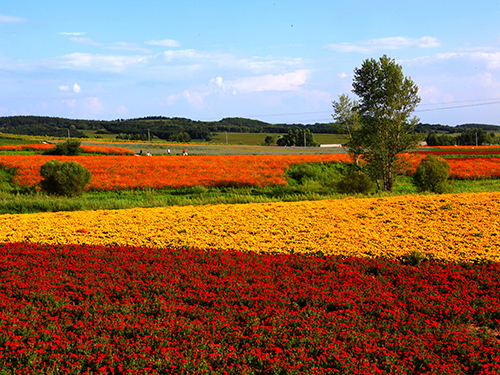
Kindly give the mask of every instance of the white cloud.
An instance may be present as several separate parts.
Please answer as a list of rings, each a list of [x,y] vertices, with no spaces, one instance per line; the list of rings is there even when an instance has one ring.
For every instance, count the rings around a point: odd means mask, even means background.
[[[454,98],[453,95],[444,93],[440,91],[437,87],[433,85],[425,86],[419,87],[418,93],[422,100],[422,104],[420,109],[423,110],[427,109],[426,104],[431,104],[446,103],[453,102]]]
[[[125,51],[143,53],[147,54],[153,52],[149,49],[145,48],[142,46],[138,44],[134,43],[120,42],[109,44],[102,47],[105,49],[120,51]]]
[[[439,53],[435,55],[422,57],[410,60],[404,60],[405,64],[420,65],[428,65],[433,63],[446,61],[453,60],[458,60],[461,64],[465,64],[467,61],[472,62],[483,62],[488,69],[500,69],[500,52],[469,51],[462,51],[460,52],[455,52]]]
[[[153,40],[146,42],[146,44],[151,45],[165,47],[176,47],[180,46],[180,43],[177,41],[169,39],[165,39],[163,40],[159,40],[157,41]]]
[[[25,20],[24,18],[1,15],[0,13],[0,23],[13,23],[24,22]]]
[[[343,72],[343,73],[338,74],[339,77],[342,78],[346,78],[348,75],[347,74]]]
[[[143,53],[151,53],[152,51],[140,45],[141,44],[123,42],[119,42],[108,44],[103,44],[95,41],[90,38],[78,37],[73,37],[68,40],[74,43],[82,44],[90,46],[100,47],[104,49],[114,50],[119,51],[129,51]]]
[[[224,91],[226,90],[225,83],[224,85],[222,77],[217,77],[215,78],[210,80],[210,83],[213,84]]]
[[[76,43],[93,46],[101,46],[103,45],[97,42],[96,42],[89,38],[79,37],[74,37],[70,38],[70,40],[71,42]]]
[[[98,55],[83,53],[74,53],[72,54],[66,55],[59,58],[49,60],[48,63],[51,68],[85,70],[90,69],[102,71],[121,72],[131,66],[135,66],[144,63],[148,60],[148,57],[138,56],[122,56]]]
[[[436,38],[428,36],[416,39],[403,37],[394,37],[374,39],[352,43],[329,44],[324,48],[339,52],[347,53],[352,52],[368,54],[378,50],[391,50],[411,47],[428,48],[438,47],[440,44]]]
[[[75,83],[72,87],[72,91],[75,93],[80,93],[81,91],[81,87],[77,84]],[[70,90],[70,87],[67,85],[62,85],[58,87],[58,89],[64,92],[66,92]]]
[[[298,90],[300,86],[305,84],[307,80],[309,71],[304,69],[279,75],[271,75],[271,74],[260,76],[243,78],[228,82],[225,86],[230,86],[239,92],[246,93],[264,91],[294,91]]]
[[[62,35],[79,36],[86,34],[86,32],[61,32],[58,34]]]

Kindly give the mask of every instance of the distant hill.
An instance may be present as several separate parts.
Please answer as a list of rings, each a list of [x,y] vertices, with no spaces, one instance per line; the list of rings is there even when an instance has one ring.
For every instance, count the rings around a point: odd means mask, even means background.
[[[0,117],[0,133],[61,137],[70,137],[87,138],[83,130],[93,130],[98,134],[114,134],[123,138],[138,139],[145,139],[149,136],[166,140],[171,139],[181,133],[187,133],[191,139],[210,140],[213,133],[228,132],[282,134],[291,130],[308,128],[312,133],[337,133],[329,123],[303,124],[272,124],[256,120],[236,117],[226,118],[216,121],[197,121],[184,118],[155,116],[131,119],[119,119],[111,121],[69,119],[53,117],[31,116],[11,116],[7,117]],[[500,126],[496,125],[476,124],[466,124],[455,126],[436,124],[417,124],[415,131],[421,133],[432,131],[439,133],[461,133],[469,129],[479,128],[488,131],[500,132]]]
[[[462,133],[469,129],[481,129],[488,132],[500,132],[500,125],[479,124],[475,123],[471,123],[469,124],[465,124],[453,126],[437,124],[418,124],[415,128],[415,132],[422,133],[426,133],[432,131],[437,133],[450,134]]]
[[[330,124],[315,124],[311,125],[295,124],[272,124],[256,120],[241,118],[227,118],[217,121],[197,121],[184,118],[170,118],[158,116],[130,119],[121,119],[110,121],[67,119],[52,117],[28,116],[13,116],[9,117],[0,117],[0,132],[11,134],[68,137],[68,130],[71,137],[86,138],[82,130],[94,130],[98,134],[111,134],[132,139],[145,139],[149,136],[167,140],[181,133],[186,133],[193,139],[210,140],[213,133],[224,132],[259,133],[286,133],[290,130],[302,128],[308,128],[314,133],[336,133]]]

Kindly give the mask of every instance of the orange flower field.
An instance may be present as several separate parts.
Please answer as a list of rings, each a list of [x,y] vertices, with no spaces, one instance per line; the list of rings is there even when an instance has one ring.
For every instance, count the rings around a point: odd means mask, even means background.
[[[150,188],[154,189],[188,187],[199,185],[206,186],[257,186],[280,185],[286,184],[285,171],[291,164],[310,162],[321,162],[348,161],[350,156],[343,154],[333,154],[331,155],[268,155],[194,156],[187,157],[179,156],[134,157],[120,156],[76,156],[58,157],[42,155],[0,155],[0,163],[8,167],[14,167],[18,168],[15,179],[15,183],[22,186],[35,186],[42,180],[39,171],[41,166],[49,160],[54,159],[65,161],[75,161],[88,168],[92,175],[90,190],[145,189]]]
[[[17,168],[15,183],[21,186],[37,186],[41,179],[39,172],[41,165],[52,159],[67,161],[73,160],[87,167],[92,175],[90,190],[155,189],[190,187],[198,185],[210,187],[217,186],[265,186],[286,184],[285,171],[292,164],[311,162],[317,163],[346,162],[350,160],[348,154],[325,154],[323,155],[235,155],[213,156],[166,156],[144,157],[120,156],[77,156],[71,157],[39,155],[0,155],[0,165]],[[500,158],[469,158],[465,159],[449,159],[452,179],[483,179],[500,177]],[[410,168],[406,173],[412,173],[423,155],[406,154]]]
[[[331,255],[397,258],[416,250],[430,258],[454,262],[500,261],[500,193],[482,193],[478,194],[435,195],[414,195],[386,198],[375,198],[250,204],[147,208],[138,208],[122,210],[70,212],[6,215],[0,215],[0,242],[21,242],[55,244],[126,245],[157,248],[173,248],[182,247],[207,249],[211,248],[263,253],[300,253],[311,254],[319,252]]]
[[[86,153],[106,154],[111,155],[134,155],[134,153],[130,150],[118,147],[101,146],[97,146],[81,145],[80,148],[81,152]],[[41,152],[49,150],[55,147],[53,144],[30,144],[28,145],[4,145],[0,146],[0,151],[36,151]]]

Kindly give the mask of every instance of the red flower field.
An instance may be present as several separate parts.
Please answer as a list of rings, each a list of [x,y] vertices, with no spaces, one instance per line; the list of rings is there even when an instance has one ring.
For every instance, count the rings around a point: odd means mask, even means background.
[[[425,262],[415,266],[410,257],[406,262],[372,259],[285,255],[260,255],[249,253],[179,249],[157,250],[141,248],[2,244],[0,248],[0,368],[22,374],[37,373],[82,373],[123,374],[130,373],[307,374],[498,374],[500,370],[500,263],[465,265]]]

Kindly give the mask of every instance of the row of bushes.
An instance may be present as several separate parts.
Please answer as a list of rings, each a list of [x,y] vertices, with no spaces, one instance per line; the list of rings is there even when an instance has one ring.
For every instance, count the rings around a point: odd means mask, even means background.
[[[288,172],[288,177],[295,183],[301,185],[305,184],[311,181],[315,181],[325,186],[331,187],[343,194],[364,194],[369,192],[375,188],[375,183],[364,170],[352,164],[317,165],[305,164],[292,165]],[[446,160],[439,158],[434,155],[427,155],[421,162],[412,176],[412,180],[414,184],[420,192],[428,191],[441,194],[451,192],[452,188],[449,182],[450,170],[450,166]]]

